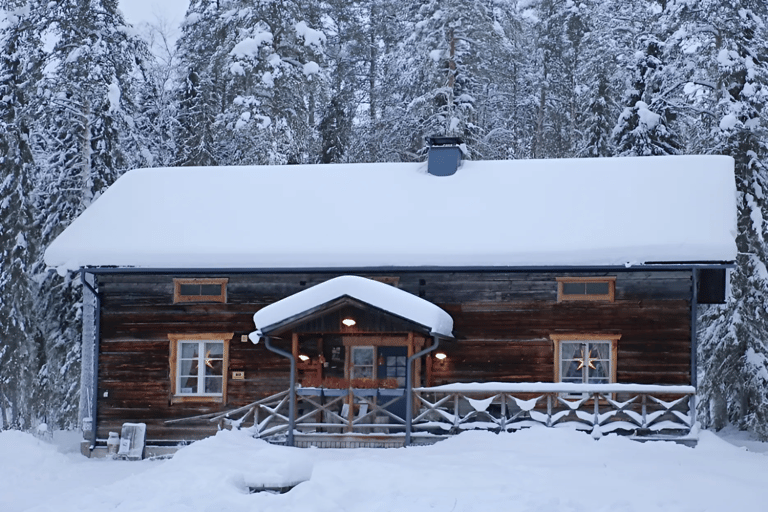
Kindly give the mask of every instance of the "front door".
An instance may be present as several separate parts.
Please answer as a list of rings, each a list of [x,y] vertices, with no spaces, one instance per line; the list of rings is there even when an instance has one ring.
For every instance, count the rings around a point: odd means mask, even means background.
[[[378,357],[377,376],[379,380],[390,379],[396,379],[398,388],[405,388],[406,384],[407,347],[403,346],[378,346]],[[404,419],[406,415],[406,405],[405,394],[401,396],[402,397],[386,408],[390,412]],[[383,404],[393,399],[392,397],[381,397]]]

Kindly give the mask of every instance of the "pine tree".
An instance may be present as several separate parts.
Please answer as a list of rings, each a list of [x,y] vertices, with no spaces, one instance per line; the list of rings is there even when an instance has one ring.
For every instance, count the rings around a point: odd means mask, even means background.
[[[179,71],[181,75],[181,84],[177,94],[178,108],[176,115],[176,129],[175,138],[178,142],[175,159],[176,165],[188,166],[203,165],[218,165],[218,145],[220,138],[216,124],[216,114],[222,110],[222,85],[224,72],[222,58],[217,53],[217,47],[223,44],[226,28],[220,21],[220,15],[223,11],[220,0],[192,0],[182,25],[182,35],[177,44],[180,55]]]
[[[486,1],[476,0],[469,2],[454,0],[440,1],[432,0],[427,2],[409,2],[404,13],[416,21],[410,24],[410,35],[397,46],[397,62],[400,68],[395,70],[395,85],[407,104],[406,108],[408,127],[403,127],[410,144],[408,151],[414,155],[423,151],[425,137],[435,135],[462,136],[471,154],[477,140],[482,137],[485,131],[478,118],[479,100],[496,69],[488,57],[494,55],[493,45],[501,39],[493,10]]]
[[[39,240],[45,247],[123,172],[140,164],[141,149],[136,143],[140,138],[134,133],[136,109],[133,103],[136,65],[148,56],[145,45],[131,34],[114,0],[65,0],[61,2],[41,2],[33,7],[39,32],[55,35],[57,41],[46,60],[45,72],[38,83],[37,125],[34,151],[40,171],[35,184],[35,197],[39,215]],[[46,270],[41,255],[35,265],[35,280],[42,288],[35,305],[44,342],[35,400],[39,413],[52,426],[72,426],[76,420],[80,349],[81,287],[76,275],[61,276]]]
[[[764,222],[768,208],[765,195],[768,177],[764,163],[767,155],[768,130],[763,119],[768,93],[768,55],[766,51],[768,6],[760,0],[706,0],[696,10],[682,5],[678,14],[685,22],[690,39],[684,42],[697,49],[695,73],[688,91],[698,109],[705,109],[709,118],[713,119],[708,152],[729,155],[735,159],[738,206],[737,266],[731,277],[731,294],[726,305],[709,307],[701,316],[700,360],[702,369],[699,389],[701,418],[705,426],[721,427],[728,421],[768,439],[768,324],[764,313],[768,289],[767,255]]]
[[[613,131],[616,147],[616,151],[619,156],[637,156],[674,155],[680,152],[681,144],[677,135],[671,128],[671,122],[675,116],[665,96],[667,80],[665,74],[667,65],[665,52],[666,44],[655,35],[649,34],[638,38],[639,49],[630,63],[630,81],[622,101],[625,106]]]
[[[33,117],[31,101],[34,94],[33,82],[40,72],[41,42],[36,36],[28,7],[4,1],[0,7],[7,10],[6,27],[0,31],[0,428],[24,428],[32,426],[34,393],[41,340],[37,330],[33,302],[36,292],[35,282],[30,278],[31,268],[40,251],[39,242],[34,235],[36,214],[33,202],[34,172],[34,159],[29,143]]]

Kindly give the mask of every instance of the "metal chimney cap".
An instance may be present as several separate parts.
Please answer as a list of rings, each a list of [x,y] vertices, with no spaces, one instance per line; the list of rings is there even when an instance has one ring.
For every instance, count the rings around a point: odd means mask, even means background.
[[[430,147],[435,146],[459,146],[463,144],[463,140],[459,137],[441,136],[431,136],[426,138]]]

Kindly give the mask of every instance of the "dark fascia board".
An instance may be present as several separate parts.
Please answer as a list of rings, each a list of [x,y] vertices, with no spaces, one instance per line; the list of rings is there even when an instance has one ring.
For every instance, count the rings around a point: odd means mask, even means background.
[[[606,266],[462,266],[391,266],[369,267],[320,267],[272,268],[156,268],[134,267],[82,267],[86,273],[97,274],[178,274],[182,275],[197,274],[265,274],[288,273],[343,273],[347,274],[366,273],[423,272],[559,272],[625,272],[648,271],[670,271],[689,270],[697,268],[718,269],[726,269],[735,268],[735,262],[728,261],[714,262],[649,263],[636,265]]]
[[[376,306],[347,295],[343,295],[330,301],[316,306],[305,311],[292,316],[280,322],[259,329],[263,334],[268,336],[281,334],[305,322],[334,311],[348,305],[359,307],[365,309],[370,309],[391,317],[397,318],[415,327],[417,331],[427,334],[431,334],[431,328],[403,317],[377,307]]]

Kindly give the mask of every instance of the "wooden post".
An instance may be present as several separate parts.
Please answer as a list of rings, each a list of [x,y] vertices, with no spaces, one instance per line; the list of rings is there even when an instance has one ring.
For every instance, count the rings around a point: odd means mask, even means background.
[[[348,390],[348,399],[347,397],[348,407],[347,426],[346,431],[351,434],[353,430],[354,408],[354,393],[351,387]]]
[[[598,393],[594,393],[592,394],[594,405],[594,411],[593,428],[593,432],[595,428],[599,428],[599,395]]]
[[[551,427],[552,425],[552,394],[548,392],[547,397],[547,427]]]
[[[501,392],[501,413],[500,424],[502,431],[506,432],[506,422],[507,418],[506,409],[506,394]]]
[[[454,427],[458,427],[459,423],[460,414],[459,411],[459,393],[455,393],[454,396]]]

